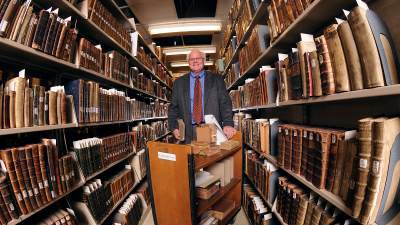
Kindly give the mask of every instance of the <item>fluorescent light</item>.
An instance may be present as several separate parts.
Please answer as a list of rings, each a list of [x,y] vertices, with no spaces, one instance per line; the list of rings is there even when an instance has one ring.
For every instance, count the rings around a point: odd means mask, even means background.
[[[167,23],[149,24],[149,28],[148,29],[150,34],[152,35],[167,34],[174,33],[197,32],[217,32],[221,31],[221,22],[216,20],[190,20],[188,21],[180,21]]]
[[[189,66],[188,62],[183,61],[179,61],[177,62],[171,62],[171,67],[187,67]],[[205,66],[209,66],[214,65],[214,62],[212,61],[206,61],[205,64]]]
[[[200,51],[206,54],[211,54],[216,53],[216,47],[211,45],[207,45],[203,46],[191,46],[173,47],[167,47],[163,48],[163,53],[168,56],[169,55],[186,55],[190,53],[190,51],[195,49]]]

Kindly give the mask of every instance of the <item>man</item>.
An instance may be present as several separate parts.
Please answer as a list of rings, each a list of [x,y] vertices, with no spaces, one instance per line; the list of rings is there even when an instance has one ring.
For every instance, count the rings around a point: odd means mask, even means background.
[[[191,72],[180,77],[174,82],[171,103],[169,107],[168,116],[169,129],[173,131],[175,138],[180,139],[177,119],[183,119],[185,126],[185,143],[188,144],[195,138],[195,126],[204,122],[204,115],[213,114],[223,129],[225,135],[230,139],[237,132],[233,127],[232,105],[231,100],[227,92],[223,77],[204,70],[205,54],[197,50],[192,50],[188,56],[188,61]]]

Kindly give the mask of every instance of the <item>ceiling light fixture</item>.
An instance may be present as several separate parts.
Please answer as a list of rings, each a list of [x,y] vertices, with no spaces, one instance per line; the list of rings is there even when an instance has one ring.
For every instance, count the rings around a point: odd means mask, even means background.
[[[163,48],[163,53],[168,56],[171,55],[186,55],[190,53],[190,51],[195,49],[200,51],[206,54],[212,54],[216,53],[216,48],[215,46],[207,45],[205,46],[191,46],[173,47],[167,47]]]
[[[188,21],[182,21],[167,23],[149,24],[149,29],[148,27],[149,33],[152,35],[169,34],[177,33],[194,32],[217,32],[221,31],[221,22],[216,20],[190,20]]]

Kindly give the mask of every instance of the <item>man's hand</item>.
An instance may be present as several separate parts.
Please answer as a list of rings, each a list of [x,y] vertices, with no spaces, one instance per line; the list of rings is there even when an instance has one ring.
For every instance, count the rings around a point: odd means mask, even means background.
[[[176,139],[180,140],[180,134],[179,129],[174,129],[173,134]]]
[[[236,133],[236,131],[233,127],[229,126],[224,126],[223,128],[224,134],[228,137],[226,138],[231,139]]]

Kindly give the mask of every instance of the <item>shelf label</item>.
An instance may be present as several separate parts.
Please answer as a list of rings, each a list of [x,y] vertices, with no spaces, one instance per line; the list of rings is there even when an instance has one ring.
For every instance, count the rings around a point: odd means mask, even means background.
[[[176,155],[174,154],[162,152],[158,152],[158,158],[160,159],[172,161],[176,161]]]

